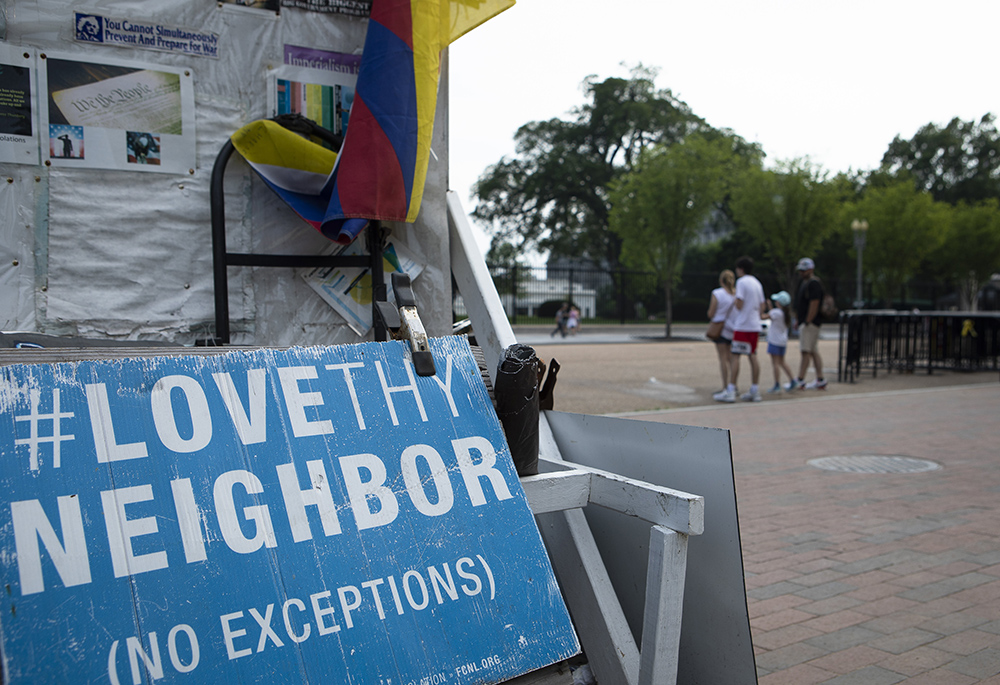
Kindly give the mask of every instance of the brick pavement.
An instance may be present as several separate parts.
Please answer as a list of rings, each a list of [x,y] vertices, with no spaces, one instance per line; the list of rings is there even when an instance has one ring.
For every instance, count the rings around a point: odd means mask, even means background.
[[[556,390],[556,409],[728,429],[731,433],[748,606],[760,685],[878,685],[882,683],[957,685],[1000,682],[1000,386],[996,372],[969,374],[945,372],[865,376],[856,384],[836,383],[837,342],[821,342],[830,390],[765,396],[764,403],[720,405],[709,398],[720,382],[712,345],[694,339],[650,344],[546,345],[537,348],[542,358],[557,358],[562,365]],[[806,463],[811,458],[856,455],[894,455],[934,461],[942,468],[922,473],[855,474],[821,470]],[[763,367],[762,387],[771,386],[769,361]],[[799,358],[793,344],[787,361],[795,369]]]
[[[1000,433],[997,423],[1000,386],[990,373],[991,382],[960,386],[849,394],[801,394],[792,401],[709,406],[640,415],[645,420],[724,428],[731,432],[749,613],[760,685],[921,683],[951,684],[1000,683]],[[810,458],[848,455],[895,455],[935,461],[942,469],[919,473],[860,474],[826,471],[807,464]]]

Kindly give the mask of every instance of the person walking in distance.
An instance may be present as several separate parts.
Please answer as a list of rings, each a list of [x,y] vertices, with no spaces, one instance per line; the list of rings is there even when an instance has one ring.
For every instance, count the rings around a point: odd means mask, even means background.
[[[707,315],[711,323],[723,323],[719,336],[713,339],[717,353],[722,381],[722,389],[713,395],[713,399],[721,401],[728,387],[731,377],[731,341],[733,332],[731,311],[734,300],[735,286],[735,275],[732,270],[726,269],[721,272],[719,278],[719,287],[712,291]]]
[[[554,337],[555,333],[560,333],[561,337],[565,338],[567,334],[567,325],[570,308],[570,304],[565,301],[556,313],[555,318],[555,329],[550,333],[550,337]]]
[[[759,389],[760,367],[756,355],[756,351],[761,325],[761,315],[766,304],[763,288],[759,280],[752,275],[754,261],[748,256],[743,256],[736,261],[735,270],[737,277],[735,291],[733,327],[734,331],[731,346],[732,378],[719,401],[734,402],[736,398],[735,379],[739,363],[739,355],[747,355],[751,367],[752,381],[749,391],[739,398],[744,401],[758,402],[762,399]]]
[[[567,316],[566,324],[569,335],[576,335],[579,329],[580,310],[575,305],[571,306]]]
[[[814,275],[815,264],[811,258],[805,257],[798,262],[797,267],[801,280],[795,301],[800,343],[801,359],[798,377],[796,383],[801,389],[825,389],[827,385],[824,375],[822,358],[819,351],[820,309],[824,294],[822,284]],[[804,382],[810,363],[815,367],[815,379],[807,384]]]

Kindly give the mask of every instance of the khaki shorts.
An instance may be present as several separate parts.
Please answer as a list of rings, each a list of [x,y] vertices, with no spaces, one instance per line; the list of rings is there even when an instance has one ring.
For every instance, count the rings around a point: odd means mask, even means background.
[[[804,353],[812,353],[816,350],[819,338],[820,327],[815,324],[806,324],[800,328],[799,334],[800,336],[800,350]]]

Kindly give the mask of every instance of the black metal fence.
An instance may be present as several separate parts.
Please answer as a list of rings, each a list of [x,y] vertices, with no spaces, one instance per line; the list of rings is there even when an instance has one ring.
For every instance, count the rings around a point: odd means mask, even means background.
[[[888,311],[843,311],[840,318],[840,345],[838,365],[838,380],[852,382],[864,371],[871,371],[873,378],[879,370],[909,372],[926,369],[928,375],[935,369],[965,370],[969,371],[1000,370],[1000,312],[904,312]]]
[[[580,309],[582,320],[624,324],[664,319],[666,307],[664,288],[654,273],[625,270],[603,270],[594,268],[508,265],[492,264],[489,269],[511,324],[541,322],[550,323],[562,302],[572,302]],[[711,291],[718,285],[718,274],[713,272],[685,272],[673,293],[673,321],[704,321]],[[892,303],[877,302],[867,283],[863,294],[867,307],[891,306],[897,309],[929,309],[946,308],[953,303],[946,300],[949,290],[942,284],[927,282],[914,282],[906,285]],[[824,289],[833,296],[841,310],[852,308],[856,292],[855,280],[824,279]],[[790,286],[765,273],[758,275],[767,293],[771,294]]]
[[[622,270],[609,271],[586,268],[566,268],[490,265],[489,270],[511,324],[526,323],[540,320],[549,323],[563,302],[571,302],[580,309],[582,319],[623,323],[644,321],[663,312],[663,296],[655,275],[650,273]]]

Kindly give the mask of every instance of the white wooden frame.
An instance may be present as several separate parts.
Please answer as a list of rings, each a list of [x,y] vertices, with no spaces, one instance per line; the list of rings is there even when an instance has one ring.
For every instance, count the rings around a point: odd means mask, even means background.
[[[701,497],[564,461],[543,413],[540,419],[540,474],[520,479],[530,505],[536,516],[582,644],[596,678],[603,685],[665,685],[676,682],[688,537],[704,532],[704,501]],[[609,508],[651,523],[641,650],[637,647],[581,507],[590,504]],[[516,340],[486,266],[473,239],[466,215],[455,192],[447,193],[452,270],[493,381],[502,352]]]

